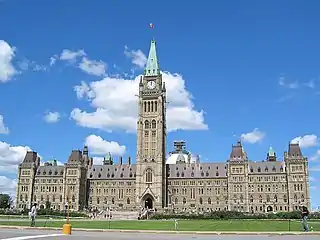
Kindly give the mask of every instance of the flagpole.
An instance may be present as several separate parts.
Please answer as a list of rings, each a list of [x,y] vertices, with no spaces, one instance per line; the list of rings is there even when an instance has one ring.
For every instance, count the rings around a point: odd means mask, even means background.
[[[151,28],[151,31],[155,31],[154,30],[155,27],[153,23],[149,23],[149,27]],[[152,41],[155,41],[154,32],[153,32],[152,37]]]

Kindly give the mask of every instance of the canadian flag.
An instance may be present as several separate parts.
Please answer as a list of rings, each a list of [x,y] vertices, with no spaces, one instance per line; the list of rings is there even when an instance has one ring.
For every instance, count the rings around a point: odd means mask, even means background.
[[[154,24],[152,22],[151,24],[150,22],[149,27],[153,29],[154,28]]]

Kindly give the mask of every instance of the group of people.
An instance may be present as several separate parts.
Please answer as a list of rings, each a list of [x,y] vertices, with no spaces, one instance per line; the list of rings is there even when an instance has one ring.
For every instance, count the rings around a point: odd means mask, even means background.
[[[304,231],[308,232],[309,230],[308,221],[309,211],[307,207],[301,204],[300,207],[300,208],[302,223]],[[35,225],[35,221],[37,214],[37,203],[34,203],[29,213],[29,216],[31,220],[31,227],[34,227]]]

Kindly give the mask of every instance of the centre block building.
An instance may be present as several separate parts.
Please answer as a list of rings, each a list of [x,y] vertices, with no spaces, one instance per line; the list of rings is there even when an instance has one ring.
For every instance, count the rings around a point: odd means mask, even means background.
[[[289,144],[288,149],[284,154],[283,160],[278,160],[275,152],[270,148],[265,159],[261,161],[250,161],[240,141],[232,146],[227,160],[217,163],[201,163],[199,157],[193,158],[187,149],[184,141],[174,141],[174,150],[168,154],[166,148],[166,87],[161,74],[156,51],[156,42],[152,40],[145,70],[138,87],[139,97],[139,107],[137,119],[137,139],[136,160],[133,165],[130,156],[125,163],[121,156],[116,163],[110,153],[104,158],[103,165],[94,165],[86,146],[81,150],[72,150],[71,154],[63,166],[59,166],[55,160],[40,166],[40,160],[36,152],[28,152],[18,169],[18,181],[16,203],[17,208],[21,209],[30,207],[33,202],[37,202],[40,208],[50,207],[56,210],[64,210],[69,199],[71,210],[78,211],[85,208],[101,210],[109,208],[119,211],[140,211],[144,208],[161,210],[172,209],[178,212],[198,212],[228,210],[233,210],[247,212],[272,212],[297,210],[300,203],[305,204],[310,210],[310,199],[308,169],[308,159],[304,157],[298,144]]]

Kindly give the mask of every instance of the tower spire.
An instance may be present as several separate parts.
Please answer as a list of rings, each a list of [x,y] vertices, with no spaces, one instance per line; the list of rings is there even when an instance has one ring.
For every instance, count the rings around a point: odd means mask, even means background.
[[[156,50],[156,41],[153,39],[151,42],[149,53],[146,66],[144,73],[145,76],[158,76],[160,73],[160,69],[158,60]]]

